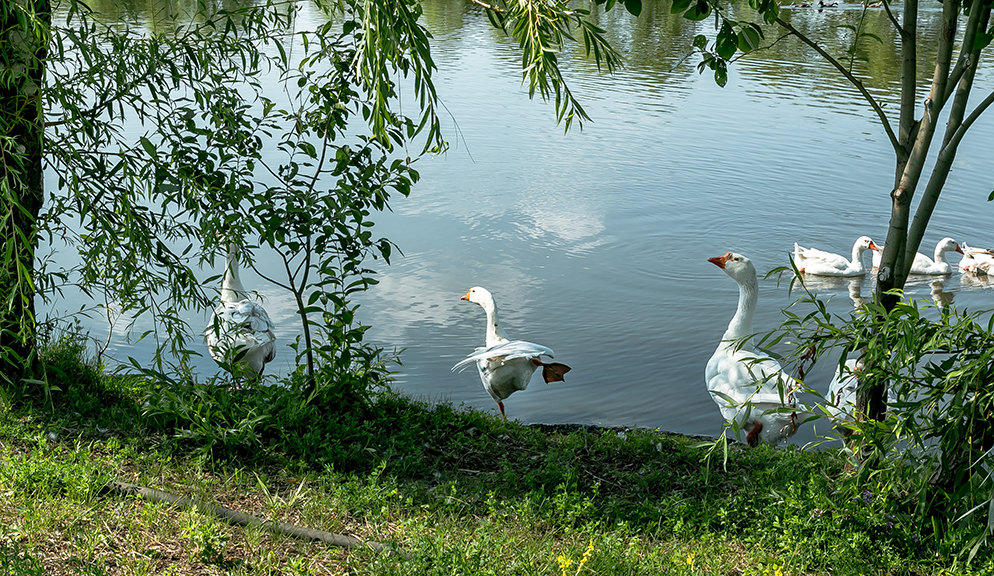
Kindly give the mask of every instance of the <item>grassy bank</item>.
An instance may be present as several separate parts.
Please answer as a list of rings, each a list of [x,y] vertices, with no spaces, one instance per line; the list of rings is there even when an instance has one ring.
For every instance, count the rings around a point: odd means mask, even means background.
[[[58,392],[13,406],[0,421],[0,574],[436,574],[440,575],[537,574],[683,574],[750,575],[801,574],[957,574],[994,572],[985,552],[967,569],[957,560],[955,535],[939,539],[915,530],[887,504],[894,487],[833,482],[847,473],[838,453],[731,446],[724,467],[720,456],[707,462],[702,441],[653,431],[529,426],[503,422],[490,414],[425,405],[388,394],[344,411],[316,402],[303,405],[288,394],[266,390],[238,390],[182,384],[165,391],[135,379],[103,377],[67,362]],[[362,547],[343,549],[225,523],[201,508],[187,509],[106,491],[112,480],[143,485],[270,519],[395,545],[401,552],[376,552]]]

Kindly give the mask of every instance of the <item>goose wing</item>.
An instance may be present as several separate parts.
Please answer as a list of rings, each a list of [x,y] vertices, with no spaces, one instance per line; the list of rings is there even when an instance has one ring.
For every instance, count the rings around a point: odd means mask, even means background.
[[[495,360],[505,363],[518,358],[536,358],[542,355],[553,357],[553,351],[548,347],[525,341],[518,340],[501,343],[490,347],[477,347],[474,352],[453,366],[452,371],[460,371],[471,365],[482,361]]]

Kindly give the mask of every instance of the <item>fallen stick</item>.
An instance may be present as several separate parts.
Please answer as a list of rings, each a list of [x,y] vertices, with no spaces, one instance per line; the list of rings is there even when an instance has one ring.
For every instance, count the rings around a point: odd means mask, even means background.
[[[125,496],[138,496],[155,502],[173,504],[185,509],[198,508],[232,524],[242,526],[256,526],[275,533],[288,535],[303,540],[322,542],[336,546],[351,548],[363,546],[376,551],[390,550],[395,548],[378,542],[366,541],[350,536],[302,527],[273,520],[269,521],[222,506],[205,503],[151,488],[115,481],[111,481],[105,488],[109,490]]]

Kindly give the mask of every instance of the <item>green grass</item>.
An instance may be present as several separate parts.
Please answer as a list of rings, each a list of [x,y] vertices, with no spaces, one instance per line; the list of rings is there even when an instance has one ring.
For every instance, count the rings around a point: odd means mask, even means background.
[[[502,421],[490,414],[423,404],[388,394],[341,413],[329,399],[304,405],[287,389],[236,390],[181,384],[167,391],[138,380],[101,376],[97,370],[71,372],[46,399],[22,400],[0,418],[0,574],[240,574],[608,575],[943,574],[994,573],[991,555],[985,551],[966,569],[960,559],[956,532],[937,539],[912,527],[886,491],[877,486],[837,482],[846,475],[844,459],[835,452],[731,446],[727,463],[704,459],[711,444],[650,430],[610,430],[582,427],[530,427]],[[225,523],[205,513],[116,495],[103,489],[110,480],[133,483],[219,504],[271,519],[397,545],[405,554],[333,548]]]

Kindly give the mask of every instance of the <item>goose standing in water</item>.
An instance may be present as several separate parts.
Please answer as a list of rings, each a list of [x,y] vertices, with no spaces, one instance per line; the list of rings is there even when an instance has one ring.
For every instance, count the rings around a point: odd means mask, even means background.
[[[758,298],[758,284],[756,271],[749,258],[730,252],[723,256],[710,258],[710,262],[723,269],[739,286],[738,307],[715,352],[707,363],[705,376],[708,389],[727,423],[735,421],[741,430],[747,430],[746,442],[751,446],[757,445],[760,440],[775,444],[797,432],[797,405],[794,395],[798,382],[785,373],[777,361],[760,351],[753,349],[748,341],[740,347],[741,340],[752,335],[752,320]]]
[[[546,383],[564,380],[564,374],[569,371],[570,367],[560,363],[546,363],[541,360],[541,356],[553,357],[553,351],[547,347],[520,340],[510,341],[499,324],[496,304],[492,294],[486,289],[478,286],[470,289],[460,298],[480,305],[486,313],[486,325],[485,346],[478,348],[469,356],[455,365],[453,371],[462,369],[471,364],[476,363],[483,386],[496,403],[505,421],[506,417],[503,400],[516,391],[526,389],[535,370],[541,365],[543,378]]]
[[[933,259],[919,252],[916,254],[909,273],[916,275],[948,275],[952,273],[952,267],[945,259],[946,254],[952,252],[964,253],[958,244],[950,237],[946,237],[938,242],[934,251]],[[873,267],[878,269],[882,258],[882,252],[875,252],[873,255]]]
[[[230,370],[234,376],[256,380],[260,377],[266,364],[275,358],[275,341],[274,326],[265,309],[251,298],[245,289],[239,276],[238,246],[230,243],[220,296],[220,304],[213,312],[211,321],[206,330],[206,339],[209,352],[213,359]]]
[[[847,260],[844,256],[813,248],[806,248],[794,243],[794,263],[800,273],[813,275],[851,277],[864,275],[866,271],[862,258],[865,251],[879,249],[868,236],[862,236],[855,241],[852,251],[851,259]]]

